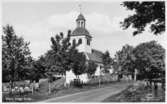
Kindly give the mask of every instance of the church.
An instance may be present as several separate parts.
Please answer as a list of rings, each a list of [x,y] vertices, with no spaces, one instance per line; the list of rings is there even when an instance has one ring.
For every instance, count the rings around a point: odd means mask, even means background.
[[[91,43],[93,38],[89,32],[86,28],[86,20],[83,14],[81,13],[80,13],[77,18],[76,21],[76,28],[72,31],[71,38],[71,43],[74,39],[76,42],[81,41],[81,43],[77,48],[79,52],[83,52],[85,54],[87,62],[88,61],[93,61],[97,66],[97,68],[95,72],[95,76],[99,76],[101,73],[101,72],[103,65],[103,61],[102,59],[103,53],[100,51],[92,48]],[[72,80],[76,78],[76,77],[72,71],[68,71],[67,73],[66,71],[66,83],[70,83]],[[88,74],[84,74],[79,76],[80,80],[84,82],[87,82],[89,79],[87,75]]]

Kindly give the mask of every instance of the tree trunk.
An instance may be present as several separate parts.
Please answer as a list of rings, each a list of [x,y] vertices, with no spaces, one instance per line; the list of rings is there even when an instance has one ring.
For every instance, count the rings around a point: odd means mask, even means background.
[[[101,84],[101,68],[100,66],[100,70],[99,81],[99,88]]]
[[[99,86],[100,88],[101,81],[101,77],[99,75]]]
[[[118,73],[118,76],[117,81],[120,81],[120,73]],[[120,72],[122,68],[121,67],[120,65],[118,68],[118,72]]]
[[[154,82],[154,89],[157,90],[158,88],[157,82]]]
[[[12,62],[11,69],[11,88],[15,87],[14,86],[15,75],[15,71],[14,67],[15,67],[14,63],[14,59],[12,59],[12,60],[11,64]]]
[[[66,71],[64,75],[65,75],[65,78],[64,87],[67,87],[66,78]]]
[[[51,85],[49,81],[49,95],[51,92]]]
[[[137,69],[135,69],[134,74],[134,81],[138,80],[137,79]]]

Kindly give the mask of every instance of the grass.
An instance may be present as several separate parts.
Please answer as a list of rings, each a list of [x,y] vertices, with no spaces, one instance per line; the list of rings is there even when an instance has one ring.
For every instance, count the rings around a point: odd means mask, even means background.
[[[115,95],[109,97],[104,100],[103,102],[165,102],[165,91],[163,91],[159,86],[159,88],[156,92],[158,93],[156,94],[155,95],[155,90],[151,89],[152,88],[145,87],[142,85],[136,87],[132,85],[128,87],[128,88],[121,92]]]
[[[62,96],[69,94],[73,94],[78,92],[87,91],[93,89],[101,88],[112,85],[116,83],[121,83],[119,82],[118,82],[114,81],[116,82],[105,83],[101,84],[100,88],[98,84],[92,84],[84,85],[83,87],[79,88],[80,87],[71,86],[68,88],[64,88],[57,90],[53,91],[55,90],[53,90],[51,95],[49,95],[51,96],[45,99],[39,99],[35,101],[45,100],[49,98],[57,97]]]
[[[10,96],[8,95],[4,95],[3,93],[3,97],[17,98],[21,98],[23,99],[21,100],[16,99],[18,103],[19,102],[36,102],[45,100],[51,98],[65,95],[69,94],[73,94],[78,92],[87,91],[92,89],[96,89],[99,88],[99,84],[96,83],[92,84],[85,85],[81,88],[80,88],[72,86],[68,88],[64,88],[62,85],[61,88],[57,89],[53,89],[51,94],[46,93],[42,92],[36,92],[33,94],[31,94],[31,93],[20,97],[19,95]],[[115,82],[117,81],[113,82],[110,82],[101,84],[100,88],[101,88],[112,85],[117,83],[121,83],[119,82]],[[25,101],[23,98],[26,98]],[[15,102],[13,101],[8,101],[11,102]],[[120,82],[122,83],[123,83],[125,82]],[[30,99],[32,100],[29,100]]]
[[[51,98],[65,95],[70,94],[71,94],[83,91],[87,91],[93,89],[99,88],[99,78],[93,78],[95,79],[91,79],[88,83],[88,84],[82,86],[84,87],[80,88],[73,86],[68,87],[70,88],[66,88],[65,89],[64,84],[65,79],[60,79],[52,83],[51,86],[52,89],[51,94],[48,94],[48,82],[46,81],[42,82],[41,87],[38,92],[36,92],[33,94],[29,93],[31,94],[29,94],[21,96],[17,95],[12,96],[3,94],[3,98],[7,97],[12,98],[21,98],[23,99],[18,101],[23,102],[35,102],[45,100]],[[103,76],[105,77],[101,77],[101,83],[100,88],[112,85],[116,83],[120,83],[120,82],[115,81],[114,81],[110,78],[109,77],[111,76]],[[24,100],[23,98],[28,98],[28,100],[26,99]],[[8,102],[15,102],[11,100],[11,101]],[[121,82],[121,83],[124,83],[124,82]],[[126,83],[127,83],[126,81],[125,84]],[[32,100],[29,100],[30,99]]]

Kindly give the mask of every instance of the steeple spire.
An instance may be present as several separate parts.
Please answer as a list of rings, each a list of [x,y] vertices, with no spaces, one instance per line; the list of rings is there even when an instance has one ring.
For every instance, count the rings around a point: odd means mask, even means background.
[[[77,27],[84,28],[85,28],[85,21],[86,21],[82,13],[82,5],[81,4],[78,5],[79,7],[80,12],[79,10],[80,14],[78,16],[77,20],[76,18],[77,26]]]
[[[79,4],[79,9],[80,15],[82,12],[82,6],[83,5]]]

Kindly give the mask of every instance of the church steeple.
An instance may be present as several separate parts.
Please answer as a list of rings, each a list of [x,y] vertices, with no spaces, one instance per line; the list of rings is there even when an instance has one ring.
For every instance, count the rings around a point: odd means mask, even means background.
[[[84,28],[85,28],[85,22],[86,20],[81,12],[82,12],[81,9],[82,9],[81,4],[79,4],[80,14],[79,13],[77,20],[76,18],[77,27]]]
[[[78,16],[77,20],[76,18],[77,27],[84,28],[85,28],[85,21],[86,21],[83,15],[80,13]]]
[[[80,13],[77,18],[76,21],[76,27],[72,33],[71,36],[72,42],[73,40],[77,41],[81,41],[81,44],[77,47],[80,53],[81,52],[91,53],[91,43],[92,37],[89,33],[89,32],[86,28],[85,26],[86,22],[86,20],[84,16],[81,12],[81,7],[80,9]]]

